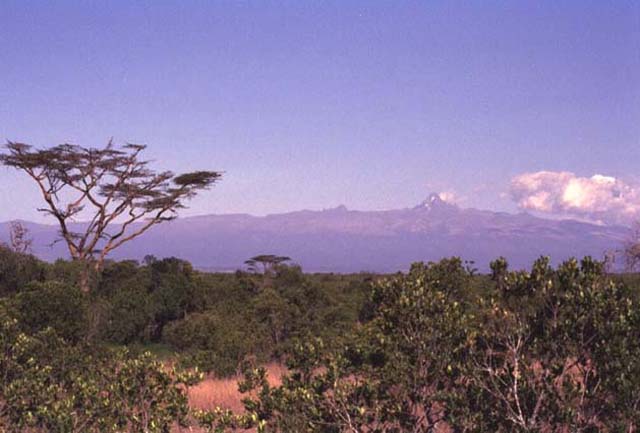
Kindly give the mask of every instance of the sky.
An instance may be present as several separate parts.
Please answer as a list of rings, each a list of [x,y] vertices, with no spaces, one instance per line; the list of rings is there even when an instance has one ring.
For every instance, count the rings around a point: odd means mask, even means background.
[[[194,199],[182,215],[217,213],[249,213],[259,215],[303,209],[324,209],[343,204],[352,209],[372,210],[412,207],[434,191],[461,206],[512,212],[521,211],[615,222],[640,213],[640,1],[405,2],[387,1],[160,1],[58,2],[4,0],[0,6],[0,138],[45,147],[65,142],[88,146],[103,146],[112,136],[116,143],[132,142],[149,145],[144,155],[158,168],[181,172],[199,169],[225,171],[221,184]],[[40,221],[38,190],[22,173],[0,166],[0,221],[19,218]]]

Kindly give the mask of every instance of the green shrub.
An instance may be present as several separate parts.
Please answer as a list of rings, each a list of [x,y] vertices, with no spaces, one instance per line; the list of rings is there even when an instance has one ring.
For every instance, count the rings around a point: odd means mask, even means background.
[[[178,321],[170,323],[165,330],[165,341],[182,353],[181,358],[183,363],[188,366],[196,366],[202,370],[215,373],[219,377],[229,376],[237,373],[240,362],[248,355],[255,352],[255,336],[245,328],[242,322],[235,322],[223,320],[213,312],[205,312],[203,313],[193,313]]]
[[[27,289],[10,298],[9,303],[13,308],[14,314],[23,330],[32,335],[47,328],[52,328],[58,336],[72,342],[77,342],[85,336],[89,328],[88,308],[89,302],[86,295],[76,287],[53,281],[48,281],[44,283],[31,283]]]
[[[153,319],[152,305],[150,305],[149,296],[145,287],[130,287],[124,286],[119,289],[114,291],[110,297],[105,300],[106,308],[105,316],[101,325],[101,330],[100,334],[103,339],[110,342],[121,344],[128,344],[139,342],[148,341]]]
[[[289,372],[280,386],[270,386],[264,368],[247,367],[241,391],[250,391],[242,415],[219,410],[198,412],[198,419],[205,428],[218,432],[253,427],[260,432],[329,432],[360,431],[383,432],[430,432],[445,429],[463,432],[632,432],[640,425],[640,312],[635,301],[637,294],[604,273],[602,264],[588,257],[580,262],[571,259],[554,269],[546,257],[536,261],[530,271],[510,272],[505,259],[492,263],[493,287],[487,287],[484,279],[473,297],[465,289],[474,283],[473,272],[456,259],[427,264],[414,264],[410,272],[375,282],[372,287],[369,320],[355,330],[340,349],[327,351],[322,340],[307,339],[287,353]]]
[[[23,333],[15,320],[0,311],[0,375],[3,379],[0,383],[0,431],[22,432],[89,433],[107,432],[166,433],[177,423],[186,424],[188,411],[184,385],[193,384],[200,376],[169,371],[147,354],[134,357],[123,351],[103,351],[98,348],[67,344],[66,340],[59,338],[51,328],[30,335]]]
[[[33,281],[44,281],[46,272],[46,264],[31,255],[18,253],[14,252],[7,246],[0,243],[0,296],[6,296],[17,292],[22,289],[29,283]]]

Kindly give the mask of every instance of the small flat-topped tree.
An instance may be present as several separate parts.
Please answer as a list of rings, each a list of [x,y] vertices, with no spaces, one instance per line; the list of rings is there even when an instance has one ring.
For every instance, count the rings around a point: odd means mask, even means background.
[[[101,272],[106,256],[113,250],[142,234],[154,225],[177,218],[177,210],[185,207],[183,202],[195,196],[198,191],[206,189],[220,179],[222,173],[213,171],[198,171],[177,175],[169,171],[157,172],[148,167],[148,162],[139,158],[146,145],[127,144],[118,148],[110,142],[103,148],[89,148],[76,145],[64,144],[45,149],[36,149],[29,145],[9,141],[6,145],[8,152],[0,155],[0,163],[23,171],[36,182],[47,206],[37,210],[55,217],[60,227],[60,238],[66,243],[72,259],[84,263],[80,284],[83,291],[90,291],[89,277],[90,271]],[[81,222],[70,227],[72,222]]]
[[[254,274],[260,275],[260,281],[257,285],[256,290],[262,290],[271,284],[274,277],[275,277],[276,271],[280,265],[291,260],[291,258],[284,256],[280,256],[268,254],[261,254],[253,257],[245,261],[249,271]]]
[[[246,260],[245,262],[250,272],[257,273],[261,272],[262,274],[267,275],[271,274],[277,266],[283,263],[291,260],[291,258],[285,256],[267,255],[259,255]]]

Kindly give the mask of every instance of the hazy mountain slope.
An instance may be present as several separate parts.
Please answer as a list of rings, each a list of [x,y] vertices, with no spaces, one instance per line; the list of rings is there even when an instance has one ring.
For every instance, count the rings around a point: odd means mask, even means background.
[[[436,260],[444,256],[457,255],[476,262],[477,267],[485,271],[490,260],[503,254],[515,267],[526,267],[539,255],[551,255],[555,262],[571,256],[591,255],[600,258],[605,250],[618,248],[628,235],[628,229],[620,226],[603,226],[567,220],[563,221],[542,219],[526,214],[511,214],[461,208],[443,202],[434,194],[415,208],[384,211],[352,211],[342,207],[321,211],[302,211],[258,217],[243,214],[202,216],[180,219],[158,226],[114,253],[115,258],[141,258],[147,254],[185,258],[201,268],[215,270],[231,270],[239,268],[247,258],[260,253],[287,254],[309,271],[349,272],[366,270],[384,272],[406,269],[412,261]],[[67,256],[62,242],[49,246],[56,237],[56,227],[27,223],[33,237],[35,254],[48,260]],[[0,239],[6,239],[9,226],[0,223]]]

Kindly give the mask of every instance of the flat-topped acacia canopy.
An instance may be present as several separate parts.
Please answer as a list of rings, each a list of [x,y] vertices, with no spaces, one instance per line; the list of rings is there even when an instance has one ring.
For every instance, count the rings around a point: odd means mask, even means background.
[[[37,210],[55,217],[60,227],[61,238],[67,245],[72,258],[92,265],[95,271],[101,270],[107,254],[124,243],[137,237],[156,224],[176,218],[177,210],[185,207],[184,202],[195,196],[198,191],[208,188],[221,178],[221,173],[216,171],[197,171],[176,175],[169,171],[157,172],[148,167],[149,161],[140,159],[140,154],[147,146],[136,144],[126,144],[117,148],[111,141],[104,147],[97,148],[68,144],[63,144],[43,149],[37,149],[27,144],[9,141],[6,145],[7,152],[0,155],[0,163],[23,171],[36,182],[47,206]],[[84,274],[81,287],[88,292],[88,274]],[[87,223],[69,227],[80,215]]]

